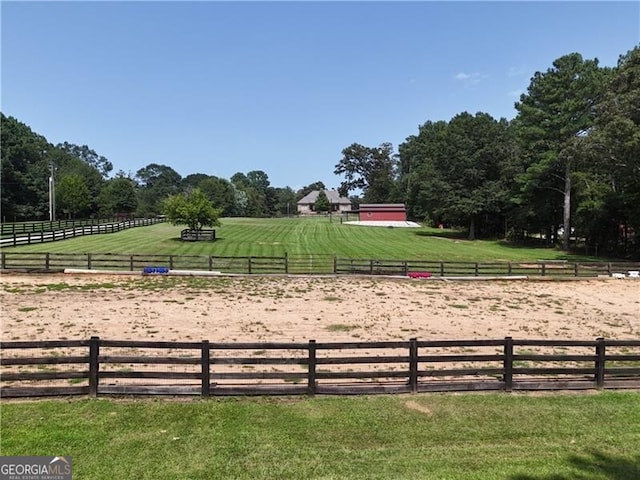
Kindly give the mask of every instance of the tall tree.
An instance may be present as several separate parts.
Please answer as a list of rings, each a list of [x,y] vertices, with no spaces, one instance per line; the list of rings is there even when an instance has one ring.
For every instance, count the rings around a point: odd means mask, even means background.
[[[321,181],[318,181],[303,187],[296,192],[296,201],[301,199],[310,193],[314,191],[325,190],[326,188],[325,184]]]
[[[88,206],[83,212],[89,214],[97,213],[98,209],[98,205],[97,200],[105,183],[105,180],[99,170],[91,164],[56,147],[48,151],[48,157],[51,164],[55,166],[55,175],[59,180],[67,176],[78,176],[82,178],[89,192],[90,197]]]
[[[213,176],[209,176],[200,181],[197,186],[207,197],[212,203],[220,208],[225,216],[233,216],[237,215],[235,189],[232,183],[227,180]]]
[[[562,222],[564,227],[563,248],[568,251],[572,214],[571,201],[573,175],[577,168],[579,160],[575,155],[574,143],[576,138],[586,135],[593,125],[595,112],[594,106],[601,91],[602,72],[598,65],[598,60],[584,60],[579,53],[573,53],[559,58],[553,62],[553,67],[543,73],[535,72],[527,91],[515,105],[518,112],[516,124],[528,165],[526,172],[520,179],[525,199],[540,195],[551,198],[552,205],[562,204]]]
[[[136,172],[136,178],[139,184],[138,203],[138,213],[142,216],[158,215],[162,210],[162,203],[168,196],[180,193],[182,177],[172,168],[168,166],[152,163],[141,169]]]
[[[48,159],[48,153],[53,148],[44,137],[33,132],[30,127],[13,117],[1,114],[0,125],[0,132],[2,157],[0,161],[1,201],[0,207],[3,219],[9,221],[43,219],[47,216],[48,208],[48,180],[50,169],[50,163]]]
[[[275,204],[275,211],[276,215],[284,215],[289,216],[297,214],[297,194],[289,187],[279,188],[273,188],[276,199]]]
[[[346,177],[339,187],[339,191],[342,196],[348,196],[351,191],[359,189],[363,190],[363,201],[373,203],[389,202],[395,196],[395,172],[397,161],[393,153],[393,146],[389,143],[384,143],[377,147],[368,147],[355,143],[342,150],[343,157],[335,167],[334,174]]]
[[[266,173],[260,170],[254,170],[245,174],[238,172],[231,177],[231,181],[238,190],[244,192],[243,198],[246,198],[246,209],[244,214],[251,217],[264,217],[274,215],[276,210],[275,204],[276,202],[276,197],[274,189],[270,186],[270,182]]]
[[[411,184],[409,191],[411,200],[420,206],[420,210],[434,223],[445,223],[453,225],[468,225],[469,239],[475,239],[480,226],[484,235],[495,234],[502,225],[508,199],[508,188],[503,173],[503,166],[508,163],[509,150],[504,147],[508,125],[505,120],[497,121],[485,113],[478,113],[474,116],[466,112],[455,116],[447,125],[429,123],[422,128],[418,137],[412,137],[400,148],[401,160],[405,169],[413,162],[412,172],[406,175],[406,182]]]
[[[584,213],[581,219],[592,227],[589,231],[593,242],[604,246],[613,254],[620,243],[623,250],[628,250],[631,232],[640,232],[640,148],[640,45],[620,57],[616,68],[611,71],[604,86],[602,95],[595,107],[596,114],[594,127],[581,144],[583,154],[588,161],[582,184],[583,196],[581,207]]]
[[[106,184],[102,190],[98,200],[99,209],[101,214],[107,216],[111,216],[117,214],[132,214],[136,210],[138,202],[135,182],[130,178],[120,173],[115,178],[108,180]]]
[[[209,178],[216,178],[208,176],[210,175],[199,173],[190,174],[183,178],[181,184],[181,191],[188,191],[199,186],[203,181]]]
[[[86,213],[91,203],[91,194],[85,180],[82,176],[75,174],[70,174],[59,179],[56,186],[56,205],[63,213],[67,214],[68,218],[75,218],[80,214]]]
[[[442,121],[434,122],[428,121],[419,127],[418,135],[409,136],[404,143],[399,145],[399,160],[398,165],[399,177],[398,181],[401,194],[406,203],[409,217],[433,223],[439,220],[431,218],[433,212],[430,200],[424,197],[429,191],[429,185],[423,185],[423,181],[431,179],[429,172],[444,148],[444,134],[449,123]]]
[[[113,168],[112,164],[106,157],[99,155],[92,149],[91,149],[86,145],[79,146],[66,142],[64,142],[56,145],[56,148],[72,156],[81,160],[96,169],[105,180]]]

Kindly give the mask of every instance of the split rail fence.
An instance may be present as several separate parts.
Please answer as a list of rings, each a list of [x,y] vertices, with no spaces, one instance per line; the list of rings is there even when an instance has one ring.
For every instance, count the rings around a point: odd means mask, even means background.
[[[203,397],[231,395],[269,395],[360,394],[490,390],[498,391],[607,389],[640,388],[640,340],[522,340],[509,337],[493,340],[418,340],[379,342],[317,342],[313,340],[299,343],[235,343],[108,340],[93,337],[87,340],[31,341],[1,341],[0,396],[6,398],[63,395],[198,395]]]
[[[446,277],[531,276],[554,277],[590,277],[620,275],[626,276],[631,272],[640,272],[640,262],[569,262],[549,261],[527,262],[450,262],[415,260],[385,260],[341,258],[335,255],[289,255],[265,257],[242,257],[195,255],[158,255],[91,253],[24,253],[0,251],[0,267],[4,270],[45,271],[62,271],[70,269],[104,270],[141,272],[147,267],[161,267],[168,270],[204,271],[234,274],[322,274],[345,275],[406,275],[427,273],[432,276]]]

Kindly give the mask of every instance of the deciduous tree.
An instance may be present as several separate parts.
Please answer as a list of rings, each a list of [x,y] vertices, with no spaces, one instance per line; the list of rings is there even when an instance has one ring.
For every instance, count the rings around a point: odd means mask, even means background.
[[[395,170],[397,161],[393,153],[393,146],[389,143],[384,143],[377,147],[368,147],[355,143],[342,150],[343,157],[335,167],[334,174],[344,176],[345,180],[340,184],[339,191],[342,196],[348,196],[351,191],[358,189],[363,190],[363,201],[373,203],[389,202],[395,194]]]
[[[109,216],[121,213],[132,214],[136,210],[138,201],[135,183],[133,180],[123,175],[119,175],[114,178],[107,181],[98,199],[99,208],[102,215]]]
[[[84,178],[76,174],[71,174],[62,177],[57,181],[56,188],[56,206],[69,216],[67,218],[75,218],[78,214],[85,213],[91,202],[91,195]]]
[[[187,193],[182,193],[170,196],[163,201],[163,212],[167,217],[168,221],[175,225],[185,225],[194,230],[200,230],[204,227],[211,227],[220,225],[219,218],[221,214],[221,210],[214,207],[203,192],[196,188]]]

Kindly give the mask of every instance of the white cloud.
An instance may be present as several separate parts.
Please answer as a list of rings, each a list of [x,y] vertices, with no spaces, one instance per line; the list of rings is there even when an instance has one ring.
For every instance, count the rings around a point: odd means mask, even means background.
[[[460,72],[454,76],[454,79],[463,82],[465,87],[469,88],[475,86],[488,77],[488,75],[477,72],[471,73]]]
[[[512,77],[521,76],[526,74],[529,72],[529,68],[525,65],[520,65],[522,66],[511,66],[507,72],[507,77]]]

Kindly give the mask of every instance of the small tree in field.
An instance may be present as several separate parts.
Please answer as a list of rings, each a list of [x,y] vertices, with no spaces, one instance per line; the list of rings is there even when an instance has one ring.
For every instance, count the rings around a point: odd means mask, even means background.
[[[330,211],[331,205],[327,196],[324,190],[320,190],[315,203],[315,212],[322,213]]]
[[[220,226],[219,218],[223,210],[215,208],[205,195],[199,189],[195,188],[191,192],[173,195],[165,199],[163,203],[163,212],[167,217],[168,221],[174,225],[186,225],[192,230],[200,231],[204,227]]]

